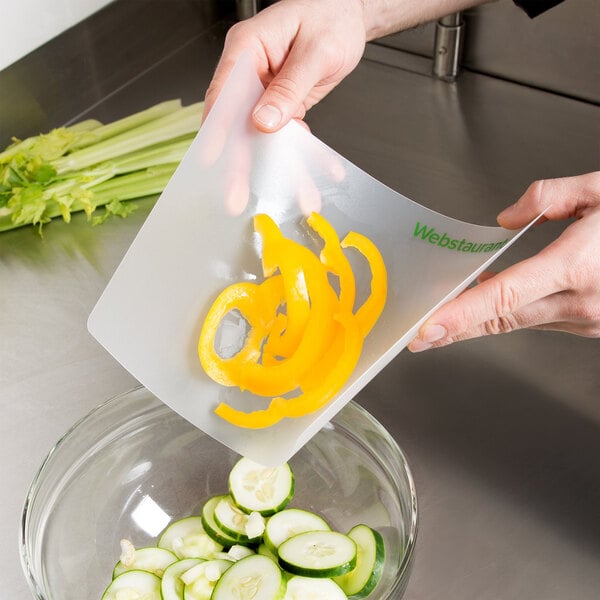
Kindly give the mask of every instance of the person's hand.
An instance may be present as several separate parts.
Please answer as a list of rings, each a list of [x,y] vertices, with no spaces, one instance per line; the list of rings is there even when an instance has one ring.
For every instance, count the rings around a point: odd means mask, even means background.
[[[277,131],[293,118],[303,119],[306,111],[320,100],[344,78],[358,63],[364,50],[366,39],[362,0],[303,0],[282,0],[266,8],[250,19],[235,24],[227,33],[223,53],[205,97],[205,118],[211,108],[233,66],[243,51],[249,51],[255,61],[257,72],[266,90],[253,112],[253,119],[258,129],[267,132]]]
[[[416,352],[480,336],[503,333],[525,328],[555,330],[588,337],[600,337],[600,171],[575,177],[541,181],[532,184],[518,202],[501,212],[497,219],[500,225],[510,229],[522,228],[546,207],[550,206],[540,221],[575,219],[558,238],[533,257],[518,263],[497,274],[489,272],[480,276],[478,285],[467,290],[435,312],[422,326],[417,337],[408,346],[409,351]]]
[[[267,133],[279,130],[293,118],[302,120],[307,110],[316,104],[356,67],[363,53],[366,42],[394,32],[404,30],[432,20],[492,0],[421,0],[417,2],[406,0],[279,0],[253,17],[235,24],[227,33],[223,52],[205,96],[205,120],[234,65],[242,52],[249,51],[255,62],[258,74],[266,90],[253,112],[253,121],[258,129]]]

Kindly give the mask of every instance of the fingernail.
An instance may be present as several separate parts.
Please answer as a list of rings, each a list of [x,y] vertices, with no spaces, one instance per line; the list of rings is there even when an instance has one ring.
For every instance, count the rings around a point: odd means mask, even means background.
[[[414,339],[409,345],[408,347],[411,352],[420,352],[431,348],[434,343],[443,339],[448,334],[444,326],[435,324],[427,326],[419,337]]]
[[[254,119],[266,128],[271,129],[277,127],[282,119],[282,113],[276,106],[266,104],[261,106],[254,111]]]
[[[499,213],[497,217],[497,221],[499,222],[507,218],[508,217],[509,219],[511,215],[515,210],[516,206],[513,204],[505,209]]]
[[[429,325],[425,327],[420,337],[423,341],[431,343],[436,342],[444,338],[447,334],[446,328],[441,325],[435,324],[433,325]]]
[[[408,346],[409,350],[414,353],[424,351],[432,347],[432,343],[425,342],[418,338],[415,338]]]

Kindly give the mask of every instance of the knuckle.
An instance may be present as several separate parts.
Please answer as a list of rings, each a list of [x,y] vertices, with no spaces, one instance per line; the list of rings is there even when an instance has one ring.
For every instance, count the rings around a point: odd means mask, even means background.
[[[269,94],[287,103],[298,103],[298,85],[295,80],[290,77],[281,76],[274,80],[269,87]]]
[[[520,328],[518,321],[514,315],[508,314],[489,320],[482,325],[486,335],[495,335],[510,332]]]
[[[519,294],[517,290],[510,282],[499,279],[493,289],[493,304],[496,315],[501,318],[508,316],[518,308],[519,304]]]
[[[225,43],[230,43],[235,40],[245,37],[248,30],[247,20],[243,20],[237,22],[230,27],[227,32],[225,38]]]
[[[549,182],[545,180],[537,180],[530,184],[527,190],[526,194],[531,200],[533,204],[537,207],[541,206],[543,202],[544,195],[546,190],[545,189]]]

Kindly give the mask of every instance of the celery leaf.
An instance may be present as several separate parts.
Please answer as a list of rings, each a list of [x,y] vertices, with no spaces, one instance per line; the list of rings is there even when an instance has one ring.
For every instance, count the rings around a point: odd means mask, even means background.
[[[93,225],[98,225],[104,223],[110,216],[117,216],[124,218],[128,216],[137,210],[138,206],[128,202],[125,202],[115,199],[105,205],[105,209],[102,215],[94,217],[93,221]]]

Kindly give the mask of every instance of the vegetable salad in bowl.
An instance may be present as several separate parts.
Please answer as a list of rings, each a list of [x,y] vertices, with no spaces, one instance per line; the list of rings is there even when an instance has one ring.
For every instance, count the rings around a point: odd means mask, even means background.
[[[22,567],[37,600],[150,600],[245,599],[368,598],[372,600],[399,600],[409,578],[417,530],[416,495],[410,469],[399,447],[383,427],[355,402],[351,402],[284,465],[266,468],[240,456],[184,420],[142,386],[102,404],[69,430],[52,449],[31,485],[23,511],[21,538]]]
[[[121,540],[122,556],[113,570],[113,579],[102,596],[102,600],[119,600],[141,598],[149,600],[220,600],[238,599],[287,600],[365,598],[373,592],[381,579],[385,558],[385,545],[380,533],[364,524],[356,525],[346,534],[334,531],[325,519],[309,510],[285,508],[293,497],[295,482],[293,472],[287,463],[278,467],[265,467],[242,457],[234,466],[228,478],[229,493],[208,498],[201,510],[201,516],[191,516],[173,522],[160,534],[156,546],[138,549],[128,540]]]

